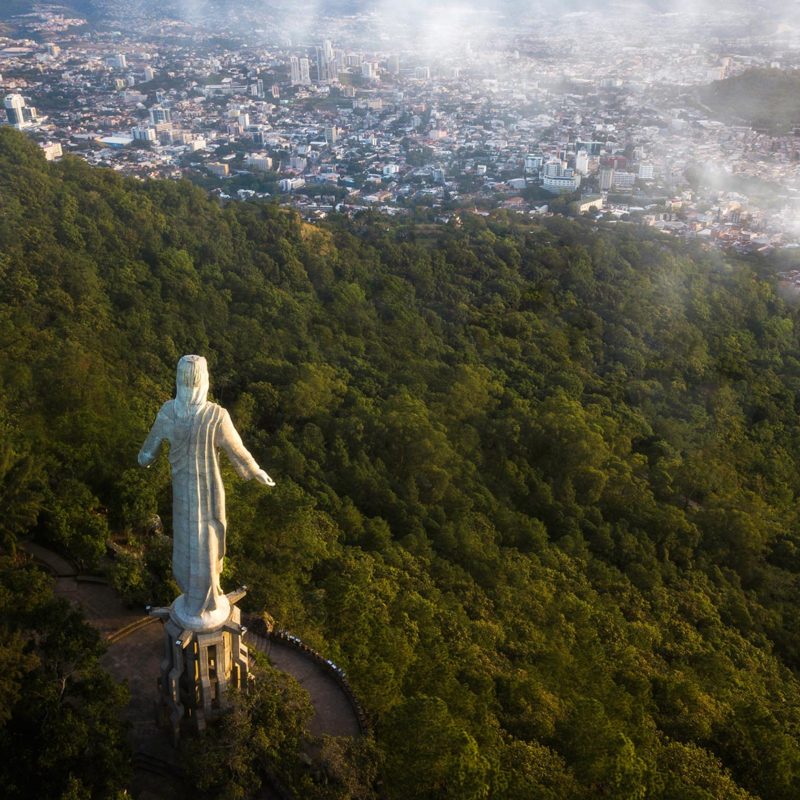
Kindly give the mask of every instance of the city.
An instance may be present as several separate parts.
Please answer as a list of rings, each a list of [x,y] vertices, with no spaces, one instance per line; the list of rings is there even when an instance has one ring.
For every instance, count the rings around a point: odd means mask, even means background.
[[[728,39],[712,37],[688,46],[682,29],[665,38],[621,29],[590,37],[585,28],[599,23],[585,14],[568,15],[537,33],[488,29],[478,46],[465,40],[457,51],[422,52],[389,49],[379,35],[368,49],[358,36],[366,21],[358,16],[331,24],[330,37],[306,44],[285,33],[219,31],[213,36],[202,24],[170,19],[131,25],[125,33],[100,31],[45,5],[32,14],[15,18],[0,42],[0,70],[7,122],[36,136],[50,160],[69,153],[137,177],[189,178],[226,199],[274,198],[298,209],[308,219],[372,208],[392,216],[428,208],[437,219],[500,208],[529,215],[555,212],[593,214],[605,219],[634,220],[674,235],[717,243],[746,253],[800,242],[798,165],[800,161],[795,130],[776,132],[716,119],[699,99],[696,89],[756,67],[792,69],[797,59],[789,38],[766,47],[762,37]],[[609,54],[609,41],[628,44]]]

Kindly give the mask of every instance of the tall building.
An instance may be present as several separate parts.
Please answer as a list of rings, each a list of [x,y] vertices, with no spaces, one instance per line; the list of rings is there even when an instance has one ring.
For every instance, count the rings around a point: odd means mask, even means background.
[[[19,129],[31,126],[37,122],[37,116],[36,109],[32,107],[28,107],[24,98],[19,94],[8,94],[4,102],[8,123],[14,127]]]
[[[127,69],[127,60],[125,54],[116,54],[105,59],[109,67],[120,69]]]
[[[608,191],[612,186],[614,182],[614,169],[605,168],[600,170],[599,183],[601,191]]]
[[[157,133],[155,128],[146,126],[136,126],[131,129],[131,134],[134,140],[134,141],[153,142],[157,141]]]
[[[160,105],[156,105],[149,109],[150,120],[151,124],[156,125],[163,123],[167,123],[171,122],[171,113],[170,109]]]
[[[300,72],[300,59],[296,56],[292,56],[290,59],[290,83],[293,85],[298,85],[301,83]]]
[[[317,76],[318,83],[326,83],[332,80],[336,77],[336,66],[333,48],[330,40],[325,40],[322,46],[315,46]]]
[[[588,174],[588,170],[589,156],[586,150],[581,149],[576,153],[575,162],[575,171],[584,176]]]
[[[564,173],[564,165],[560,158],[551,158],[544,164],[543,173],[543,177],[561,177]]]
[[[542,155],[538,154],[526,154],[524,162],[524,168],[526,173],[530,174],[539,172],[542,166],[544,159]]]
[[[300,81],[301,85],[311,85],[310,70],[310,64],[309,59],[304,57],[299,59],[300,65]]]
[[[324,133],[325,139],[328,144],[334,144],[338,141],[339,137],[339,132],[338,128],[334,125],[325,128]]]

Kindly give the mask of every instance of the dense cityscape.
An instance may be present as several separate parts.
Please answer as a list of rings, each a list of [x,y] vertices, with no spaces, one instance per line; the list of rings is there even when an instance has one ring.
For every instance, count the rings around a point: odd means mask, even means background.
[[[689,39],[701,20],[693,18],[661,37],[630,26],[611,25],[598,36],[599,15],[577,13],[523,33],[482,27],[480,40],[438,50],[394,49],[367,14],[329,20],[298,37],[281,30],[210,30],[203,20],[128,20],[125,30],[100,31],[57,7],[41,6],[34,13],[13,18],[0,40],[0,69],[7,121],[38,139],[49,160],[69,153],[137,177],[189,178],[225,199],[276,198],[311,218],[372,208],[391,215],[427,208],[440,220],[466,209],[479,212],[500,208],[531,215],[553,212],[595,214],[608,219],[636,220],[675,235],[706,240],[747,252],[794,244],[800,236],[797,138],[794,129],[780,131],[721,119],[701,102],[697,89],[754,68],[793,69],[797,60],[790,36]]]

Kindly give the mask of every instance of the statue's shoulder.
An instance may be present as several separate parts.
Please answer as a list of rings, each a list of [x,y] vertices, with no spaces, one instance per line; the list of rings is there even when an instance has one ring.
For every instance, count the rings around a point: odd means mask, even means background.
[[[229,414],[225,408],[213,402],[207,401],[206,406],[206,413],[212,418],[221,421]]]
[[[170,399],[165,402],[161,407],[158,412],[158,416],[170,420],[170,421],[174,419],[174,399]]]

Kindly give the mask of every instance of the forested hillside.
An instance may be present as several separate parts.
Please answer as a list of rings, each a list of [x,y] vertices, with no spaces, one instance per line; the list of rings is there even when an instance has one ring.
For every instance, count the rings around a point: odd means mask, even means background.
[[[111,535],[127,539],[131,554],[115,572],[118,585],[134,600],[169,598],[163,552],[147,535],[148,519],[158,511],[169,531],[170,494],[167,464],[140,471],[135,456],[161,402],[170,396],[179,355],[195,352],[208,357],[214,398],[228,407],[248,447],[279,484],[273,491],[229,477],[228,586],[246,582],[251,610],[264,610],[342,665],[375,721],[381,797],[427,799],[796,800],[800,795],[800,538],[796,508],[800,484],[798,320],[751,267],[628,227],[616,231],[555,218],[536,225],[501,216],[441,226],[398,225],[376,217],[311,227],[275,205],[217,204],[186,183],[129,181],[71,159],[50,166],[20,134],[2,128],[0,138],[0,529],[7,554],[21,536],[33,537],[90,565]],[[0,721],[5,753],[16,746],[32,673],[45,671],[48,657],[28,658],[37,643],[29,618],[0,628],[3,692],[17,701]],[[110,793],[79,765],[74,772],[101,798]],[[1,598],[8,605],[22,588],[5,580]],[[341,785],[325,796],[361,796]]]
[[[742,123],[777,132],[790,130],[800,123],[800,102],[797,97],[800,86],[800,73],[796,70],[752,68],[740,74],[723,80],[715,81],[699,90],[699,96],[704,106],[713,111],[722,119]]]

